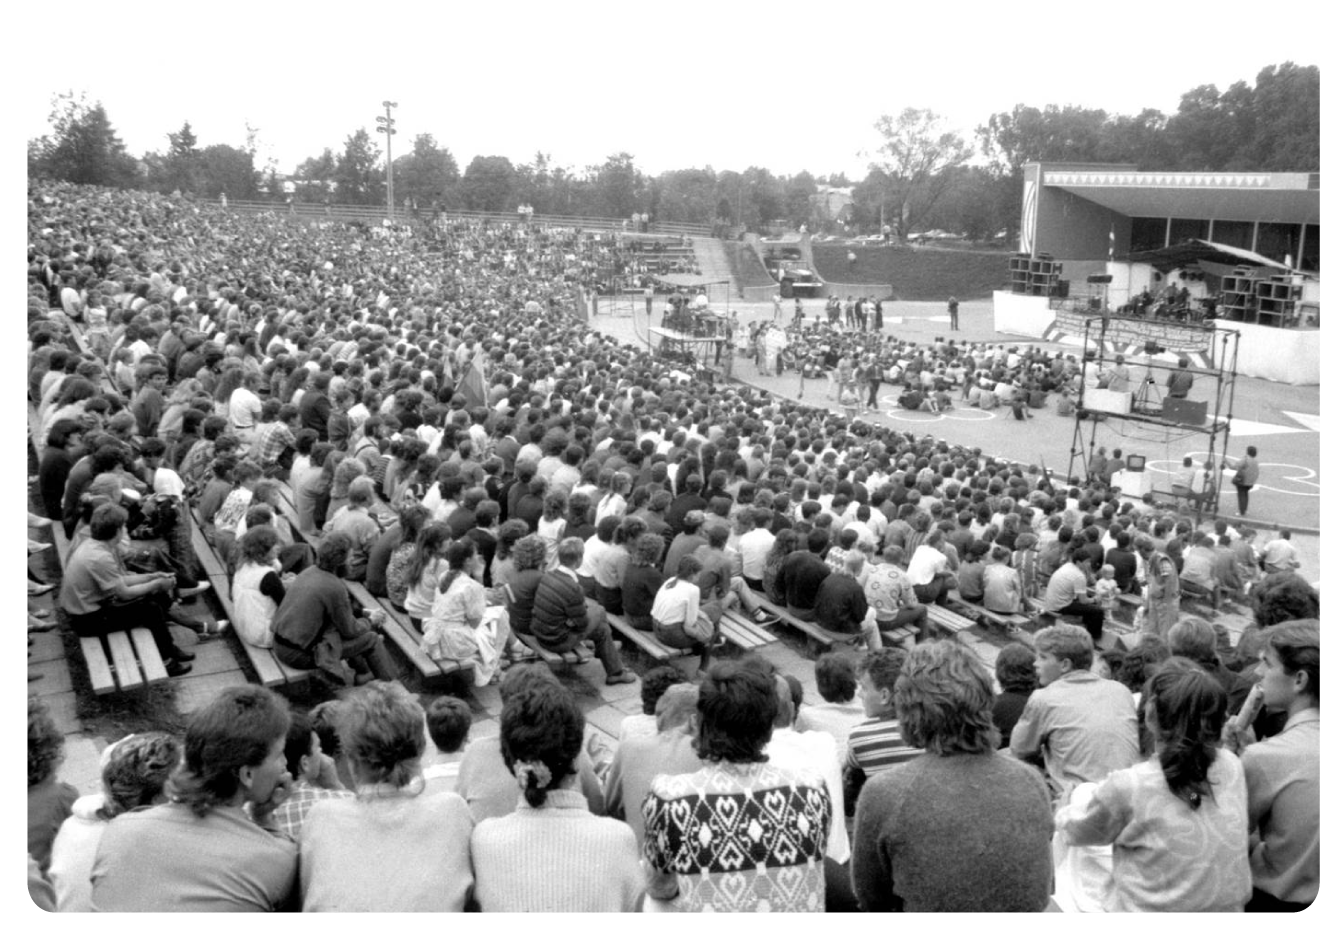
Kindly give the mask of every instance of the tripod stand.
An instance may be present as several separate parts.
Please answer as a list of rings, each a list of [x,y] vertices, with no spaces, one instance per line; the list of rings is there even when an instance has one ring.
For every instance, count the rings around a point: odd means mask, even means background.
[[[1162,412],[1163,404],[1163,398],[1160,390],[1152,374],[1152,368],[1149,362],[1140,384],[1134,394],[1133,411],[1151,414],[1158,414]]]

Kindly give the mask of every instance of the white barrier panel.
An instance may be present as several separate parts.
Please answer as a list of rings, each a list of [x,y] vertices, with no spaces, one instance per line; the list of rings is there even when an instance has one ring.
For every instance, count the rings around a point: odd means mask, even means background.
[[[1235,322],[1227,322],[1222,326],[1238,331],[1241,336],[1238,347],[1238,372],[1242,375],[1262,378],[1293,385],[1318,385],[1320,381],[1320,330],[1287,329]]]
[[[1026,296],[1003,291],[994,291],[993,296],[994,330],[1041,339],[1055,318],[1054,312],[1050,310],[1047,296]]]
[[[1131,412],[1132,396],[1129,392],[1087,387],[1084,392],[1083,399],[1085,409],[1120,415],[1126,415]]]

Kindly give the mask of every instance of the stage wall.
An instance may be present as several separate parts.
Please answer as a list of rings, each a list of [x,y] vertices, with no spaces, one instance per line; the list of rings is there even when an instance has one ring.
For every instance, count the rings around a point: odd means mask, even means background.
[[[1224,326],[1239,332],[1241,336],[1238,348],[1238,371],[1241,375],[1268,379],[1293,385],[1320,385],[1321,330],[1287,329],[1227,321]]]
[[[1042,338],[1056,316],[1049,307],[1049,299],[1044,296],[1024,296],[1005,291],[995,291],[993,295],[994,331],[1014,334],[1037,338]]]

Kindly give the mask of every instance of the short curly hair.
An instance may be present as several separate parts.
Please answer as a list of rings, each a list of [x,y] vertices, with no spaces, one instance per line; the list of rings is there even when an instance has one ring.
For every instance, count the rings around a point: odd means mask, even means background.
[[[991,754],[998,748],[1000,736],[992,720],[993,695],[991,681],[985,668],[971,650],[953,639],[923,642],[913,648],[901,670],[895,689],[893,702],[899,721],[901,733],[908,744],[940,756],[962,753]]]
[[[419,774],[419,761],[426,746],[424,713],[419,704],[399,682],[374,681],[350,694],[341,705],[338,730],[342,752],[361,768],[374,781],[402,788]]]
[[[643,713],[647,715],[655,714],[657,702],[670,686],[684,682],[686,678],[679,670],[672,666],[667,665],[657,667],[645,673],[641,680],[640,695]]]
[[[539,535],[532,533],[522,538],[515,543],[511,554],[515,567],[519,571],[544,568],[547,553],[545,541]]]
[[[1269,627],[1287,620],[1316,619],[1320,616],[1319,594],[1304,578],[1293,572],[1278,572],[1267,576],[1253,589],[1254,619],[1259,627]]]
[[[28,787],[32,788],[51,778],[64,758],[64,737],[54,721],[46,704],[37,696],[31,694],[28,698]]]
[[[148,732],[128,736],[115,743],[108,751],[102,771],[104,803],[97,813],[102,820],[110,820],[118,815],[136,808],[152,804],[162,793],[167,781],[181,759],[182,747],[178,739],[164,732]]]

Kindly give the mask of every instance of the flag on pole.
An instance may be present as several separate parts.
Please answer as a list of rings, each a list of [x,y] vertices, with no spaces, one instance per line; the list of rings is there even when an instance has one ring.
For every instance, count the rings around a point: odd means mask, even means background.
[[[1108,257],[1109,261],[1113,261],[1115,252],[1115,234],[1113,225],[1111,223],[1111,226],[1108,237]]]
[[[482,348],[477,346],[474,357],[465,369],[461,378],[456,387],[456,392],[464,395],[467,409],[486,405],[487,400],[484,373],[484,362]]]

